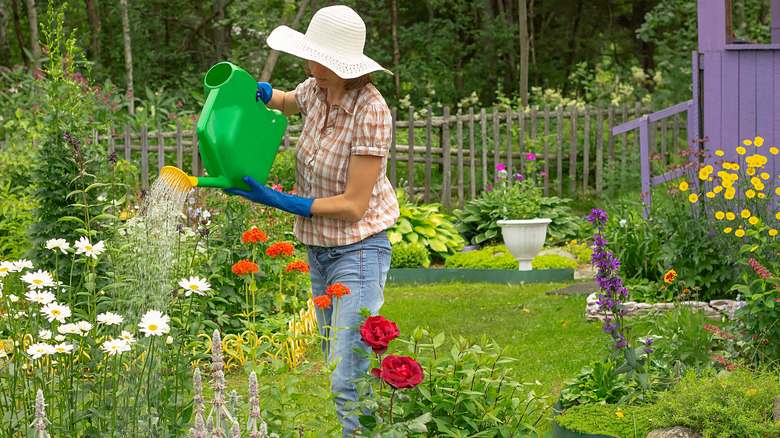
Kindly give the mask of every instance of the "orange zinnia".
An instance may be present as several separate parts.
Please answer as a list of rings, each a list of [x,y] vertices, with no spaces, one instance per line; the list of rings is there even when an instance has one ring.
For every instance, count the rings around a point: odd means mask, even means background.
[[[267,240],[267,236],[265,232],[261,231],[258,228],[254,227],[243,233],[243,244],[249,243],[266,242]]]
[[[671,284],[675,279],[677,275],[676,271],[674,270],[670,270],[665,274],[664,279],[664,281],[669,284]]]
[[[322,309],[331,307],[331,298],[327,295],[323,295],[321,296],[315,297],[314,296],[313,301],[316,307]]]
[[[294,255],[294,250],[293,245],[289,242],[276,242],[270,246],[266,250],[267,255],[274,258],[280,255]]]
[[[289,263],[286,268],[286,272],[289,273],[294,271],[298,271],[304,273],[310,272],[309,266],[305,262],[298,260],[294,260]]]
[[[232,266],[232,272],[238,275],[242,275],[250,273],[257,273],[259,269],[258,265],[254,263],[247,259],[243,259]]]
[[[339,298],[345,295],[349,295],[351,291],[347,287],[340,283],[335,283],[327,288],[326,291],[327,295],[331,297],[335,297]]]

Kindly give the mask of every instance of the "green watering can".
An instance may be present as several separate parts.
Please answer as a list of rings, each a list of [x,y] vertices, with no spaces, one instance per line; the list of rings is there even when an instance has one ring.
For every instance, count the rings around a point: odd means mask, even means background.
[[[257,83],[252,76],[239,67],[229,62],[222,62],[212,67],[207,73],[204,80],[206,100],[198,120],[196,128],[203,165],[210,177],[191,177],[172,165],[161,168],[160,177],[169,185],[180,191],[189,191],[195,186],[217,188],[232,188],[252,190],[241,178],[249,176],[262,183],[266,181],[287,125],[287,118],[279,110],[269,110],[262,101],[256,101]]]

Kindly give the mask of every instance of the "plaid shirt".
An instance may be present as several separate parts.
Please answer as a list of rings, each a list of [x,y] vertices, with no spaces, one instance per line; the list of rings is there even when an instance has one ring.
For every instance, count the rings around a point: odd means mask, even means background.
[[[326,91],[318,86],[315,79],[311,78],[296,87],[296,102],[302,114],[306,117],[303,130],[294,151],[296,166],[296,194],[306,198],[323,198],[344,194],[350,155],[367,155],[383,157],[381,165],[365,215],[357,223],[317,216],[310,218],[295,216],[294,235],[303,243],[309,246],[334,247],[355,243],[392,226],[399,216],[399,208],[395,194],[386,174],[387,158],[391,140],[391,115],[383,98],[373,85],[369,84],[361,90],[348,90],[339,105],[331,105],[329,114],[326,99]]]

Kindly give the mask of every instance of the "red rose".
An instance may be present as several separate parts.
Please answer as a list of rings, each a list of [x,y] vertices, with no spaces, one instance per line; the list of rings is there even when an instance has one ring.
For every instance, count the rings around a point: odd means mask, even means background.
[[[374,353],[378,355],[385,353],[388,348],[388,342],[400,335],[400,331],[395,323],[388,320],[381,315],[368,317],[360,328],[360,332],[362,340],[367,346],[371,347]]]
[[[371,375],[381,379],[394,389],[407,388],[412,389],[424,380],[424,373],[420,364],[415,360],[407,356],[387,355],[382,362],[381,369],[375,368],[371,370]]]

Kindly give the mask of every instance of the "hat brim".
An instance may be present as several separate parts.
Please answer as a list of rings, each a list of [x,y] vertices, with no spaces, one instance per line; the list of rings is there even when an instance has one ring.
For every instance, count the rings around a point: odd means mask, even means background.
[[[319,46],[306,38],[305,34],[294,30],[286,26],[279,26],[271,32],[267,39],[267,43],[272,49],[280,51],[308,60],[314,61],[326,67],[343,79],[353,79],[375,71],[383,71],[392,75],[391,71],[384,68],[379,63],[364,55],[359,58],[351,59],[343,59],[331,53],[327,48]]]

